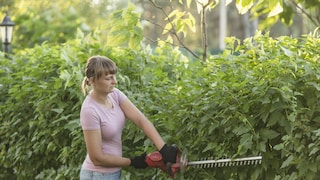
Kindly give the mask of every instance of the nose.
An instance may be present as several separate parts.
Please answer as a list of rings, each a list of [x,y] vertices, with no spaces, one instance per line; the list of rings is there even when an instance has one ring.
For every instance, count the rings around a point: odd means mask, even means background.
[[[116,77],[114,77],[112,82],[113,84],[117,84],[117,80]]]

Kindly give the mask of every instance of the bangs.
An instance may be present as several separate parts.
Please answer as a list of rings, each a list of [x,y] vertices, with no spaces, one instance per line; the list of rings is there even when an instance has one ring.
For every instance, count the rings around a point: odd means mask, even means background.
[[[117,72],[117,68],[116,64],[112,61],[108,59],[104,58],[97,58],[97,60],[95,70],[95,78],[98,79],[105,75],[114,74],[118,73]]]

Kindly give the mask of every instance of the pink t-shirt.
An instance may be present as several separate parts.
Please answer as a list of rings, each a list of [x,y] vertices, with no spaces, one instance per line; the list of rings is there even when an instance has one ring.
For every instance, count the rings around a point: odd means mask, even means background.
[[[123,128],[125,124],[125,115],[120,106],[120,102],[126,99],[128,97],[119,90],[115,88],[113,92],[108,95],[113,105],[113,107],[109,109],[100,104],[96,101],[89,95],[87,95],[82,105],[80,115],[80,119],[81,125],[83,130],[95,130],[100,129],[102,137],[102,149],[103,153],[108,154],[112,154],[118,156],[122,156],[122,144],[121,137]],[[90,159],[89,155],[87,154],[82,166],[83,169],[94,171],[96,172],[109,173],[118,171],[121,168],[108,168],[100,166],[95,166]]]

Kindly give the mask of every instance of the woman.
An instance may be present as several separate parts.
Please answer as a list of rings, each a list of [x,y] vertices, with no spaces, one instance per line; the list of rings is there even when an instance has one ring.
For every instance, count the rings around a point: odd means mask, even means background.
[[[125,118],[129,119],[142,130],[160,152],[165,163],[170,162],[175,164],[177,152],[176,148],[166,145],[164,141],[154,126],[143,114],[119,89],[115,88],[117,81],[116,79],[117,67],[113,61],[103,56],[94,56],[89,58],[86,65],[85,76],[82,85],[83,92],[86,96],[88,86],[91,86],[91,89],[83,102],[80,114],[80,120],[83,132],[87,150],[87,154],[81,168],[80,177],[81,180],[92,179],[110,179],[119,180],[121,173],[121,167],[130,166],[137,168],[146,168],[145,158],[146,152],[139,156],[132,158],[122,157],[122,147],[121,136],[123,128],[125,124]]]

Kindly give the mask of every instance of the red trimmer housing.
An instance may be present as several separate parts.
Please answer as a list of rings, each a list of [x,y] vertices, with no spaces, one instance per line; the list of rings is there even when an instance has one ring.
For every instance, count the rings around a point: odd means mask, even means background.
[[[175,173],[177,173],[180,169],[180,152],[178,148],[178,153],[176,159],[176,163],[169,163],[165,164],[162,158],[162,156],[160,152],[159,151],[153,152],[147,155],[145,160],[149,167],[154,168],[159,168],[163,171],[167,173],[168,173],[170,178],[173,178]]]

